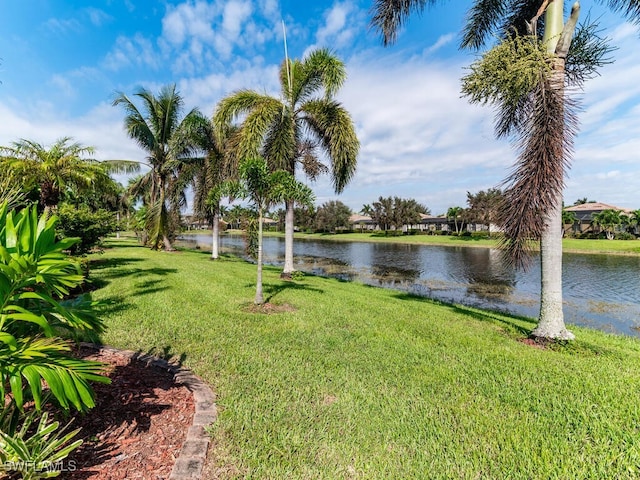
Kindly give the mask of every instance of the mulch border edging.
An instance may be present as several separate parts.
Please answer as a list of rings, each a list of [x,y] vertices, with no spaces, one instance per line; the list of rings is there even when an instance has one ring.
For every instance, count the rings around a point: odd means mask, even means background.
[[[167,370],[173,374],[176,383],[184,386],[192,392],[195,410],[192,425],[188,430],[179,454],[168,480],[200,480],[202,475],[210,440],[204,428],[217,421],[217,409],[215,403],[215,397],[211,389],[198,377],[189,370],[160,358],[129,350],[123,350],[107,346],[85,343],[81,343],[83,347],[122,355],[127,358]]]

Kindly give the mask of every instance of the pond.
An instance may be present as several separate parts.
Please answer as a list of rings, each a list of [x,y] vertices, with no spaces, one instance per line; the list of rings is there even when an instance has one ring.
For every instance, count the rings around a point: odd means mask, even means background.
[[[447,247],[427,245],[403,245],[391,243],[377,243],[296,239],[294,245],[296,269],[315,274],[362,282],[370,285],[396,289],[439,300],[533,317],[537,317],[539,310],[540,276],[539,262],[536,258],[527,272],[518,271],[504,264],[497,249],[473,247]],[[563,290],[565,319],[567,323],[591,327],[610,332],[640,336],[640,257],[629,256],[586,254],[565,254],[563,261]],[[282,265],[284,258],[284,237],[264,237],[265,263]],[[221,235],[221,252],[239,255],[244,254],[244,239],[238,235]],[[181,238],[182,245],[207,249],[211,246],[211,235],[190,235]]]

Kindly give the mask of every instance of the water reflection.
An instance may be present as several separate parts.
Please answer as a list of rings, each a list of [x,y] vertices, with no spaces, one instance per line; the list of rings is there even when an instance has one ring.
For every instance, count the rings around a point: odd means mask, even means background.
[[[500,250],[485,248],[449,247],[371,243],[296,240],[294,250],[297,269],[318,275],[335,277],[344,280],[355,280],[372,285],[399,289],[431,298],[534,317],[538,315],[540,282],[539,262],[535,258],[528,272],[516,271],[502,261]],[[640,336],[640,262],[640,257],[565,254],[563,264],[563,285],[565,304],[565,318],[567,322],[617,332]],[[266,237],[264,242],[265,262],[277,265],[283,264],[284,239],[279,237]],[[220,246],[223,252],[243,256],[243,237],[224,235]],[[212,240],[208,235],[186,237],[189,245],[209,248]]]

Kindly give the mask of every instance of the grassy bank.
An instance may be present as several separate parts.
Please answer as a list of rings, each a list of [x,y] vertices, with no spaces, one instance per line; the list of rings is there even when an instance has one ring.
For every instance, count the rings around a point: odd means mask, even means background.
[[[316,233],[310,234],[296,233],[295,238],[318,240],[396,243],[407,244],[418,244],[463,247],[498,247],[498,242],[497,238],[485,239],[481,238],[434,235],[412,235],[388,236],[378,233],[373,234],[369,233],[325,234]],[[568,239],[563,239],[563,251],[567,253],[584,253],[630,255],[640,255],[640,240]],[[185,235],[196,234],[211,234],[210,230],[193,230],[184,232]],[[285,236],[279,232],[265,232],[265,236]],[[233,231],[238,234],[242,231]]]
[[[112,240],[104,254],[93,257],[91,276],[100,287],[93,296],[111,303],[104,314],[109,328],[103,341],[116,346],[177,356],[215,389],[221,414],[212,431],[217,462],[224,472],[222,476],[281,479],[342,478],[384,479],[395,478],[637,478],[640,473],[640,407],[640,341],[575,327],[578,340],[570,346],[544,350],[521,343],[534,324],[529,320],[433,302],[393,291],[309,276],[295,282],[281,282],[276,269],[265,269],[265,297],[279,308],[270,314],[251,312],[256,267],[231,257],[211,263],[206,252],[163,253]]]

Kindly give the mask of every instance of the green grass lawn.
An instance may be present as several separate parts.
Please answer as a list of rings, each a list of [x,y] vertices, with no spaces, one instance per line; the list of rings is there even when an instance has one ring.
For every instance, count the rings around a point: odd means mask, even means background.
[[[221,416],[212,429],[215,460],[227,477],[282,479],[390,479],[411,478],[500,479],[639,478],[640,470],[640,341],[576,327],[577,340],[572,345],[541,349],[522,342],[534,325],[531,320],[429,301],[398,292],[310,276],[294,282],[280,281],[277,268],[265,268],[265,297],[283,311],[269,314],[251,312],[256,266],[228,256],[212,263],[206,252],[184,251],[173,253],[153,252],[126,241],[111,240],[104,254],[92,256],[91,277],[99,287],[93,297],[108,302],[104,314],[108,327],[103,342],[119,347],[178,357],[214,388]]]

